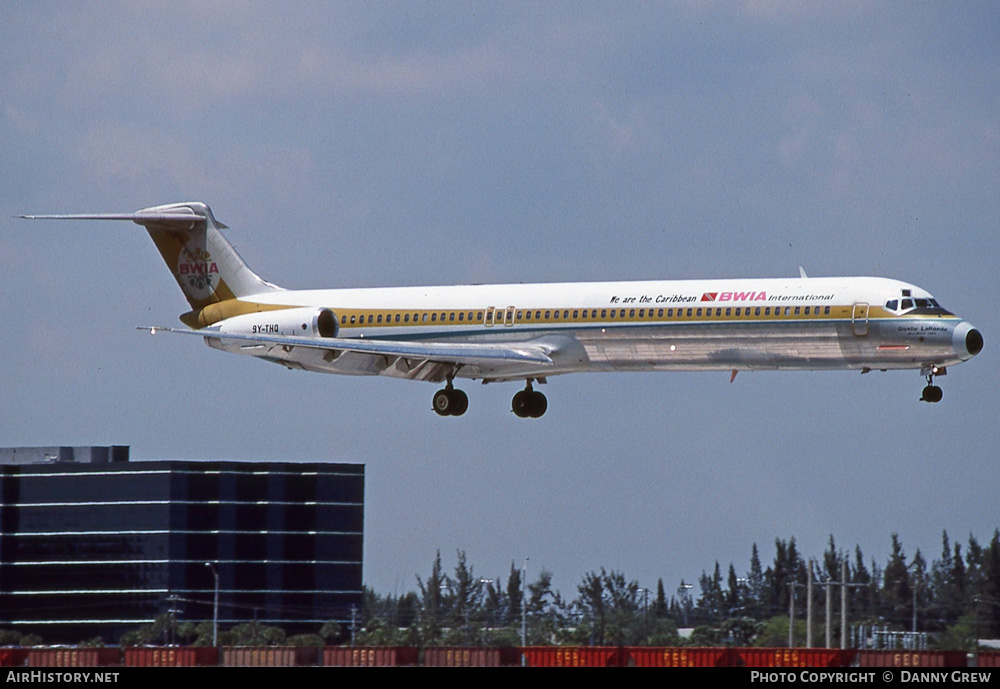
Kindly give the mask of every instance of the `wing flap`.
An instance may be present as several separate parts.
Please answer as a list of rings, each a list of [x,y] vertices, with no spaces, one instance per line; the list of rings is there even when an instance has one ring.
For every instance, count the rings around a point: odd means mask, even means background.
[[[478,364],[515,363],[545,365],[554,365],[551,355],[552,347],[549,343],[465,343],[423,342],[352,338],[313,338],[223,333],[216,330],[203,329],[199,330],[163,327],[140,327],[154,334],[160,331],[254,344],[271,344],[333,351],[354,352],[429,361],[462,364]]]

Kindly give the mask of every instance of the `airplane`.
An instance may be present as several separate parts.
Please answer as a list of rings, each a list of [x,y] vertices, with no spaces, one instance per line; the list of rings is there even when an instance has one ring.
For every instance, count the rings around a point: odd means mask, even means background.
[[[495,382],[525,380],[525,388],[513,395],[511,409],[519,418],[541,418],[548,406],[546,397],[532,386],[556,375],[590,371],[728,371],[733,381],[740,370],[861,370],[917,369],[927,381],[919,400],[936,404],[944,395],[933,379],[947,373],[947,367],[974,358],[984,347],[982,332],[944,308],[927,291],[908,283],[880,277],[809,278],[801,268],[798,278],[555,283],[304,290],[287,290],[266,281],[251,270],[220,231],[226,228],[203,202],[188,202],[151,207],[131,213],[19,216],[30,219],[128,220],[145,227],[192,309],[179,317],[186,328],[148,327],[142,329],[200,336],[212,348],[255,357],[293,369],[337,374],[372,375],[445,383],[432,397],[432,408],[439,416],[460,416],[468,410],[468,395],[453,384],[457,378]]]

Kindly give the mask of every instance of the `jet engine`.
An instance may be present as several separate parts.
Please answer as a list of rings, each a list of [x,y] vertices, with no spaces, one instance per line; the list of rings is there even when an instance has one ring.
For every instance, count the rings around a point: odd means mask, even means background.
[[[231,317],[222,321],[218,325],[219,332],[228,334],[336,338],[340,329],[337,315],[329,308],[301,307],[248,314]]]

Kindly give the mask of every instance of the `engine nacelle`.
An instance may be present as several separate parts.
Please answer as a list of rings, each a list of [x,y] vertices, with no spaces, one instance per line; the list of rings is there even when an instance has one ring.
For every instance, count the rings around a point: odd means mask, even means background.
[[[329,308],[301,307],[234,316],[219,322],[219,332],[229,334],[283,336],[335,338],[339,332],[339,322],[335,313]]]

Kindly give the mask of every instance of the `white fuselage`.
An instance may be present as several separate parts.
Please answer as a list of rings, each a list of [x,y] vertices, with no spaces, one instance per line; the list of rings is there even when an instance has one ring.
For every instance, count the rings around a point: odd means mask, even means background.
[[[241,301],[275,309],[318,308],[332,310],[339,326],[338,338],[435,342],[531,342],[554,337],[557,350],[569,343],[570,356],[554,359],[554,365],[503,362],[460,366],[451,373],[458,377],[501,380],[583,371],[826,369],[915,369],[947,366],[973,357],[979,350],[965,343],[972,326],[939,307],[916,308],[912,303],[934,301],[926,291],[909,284],[885,278],[831,278],[750,279],[486,285],[285,291],[243,297]],[[361,375],[385,375],[440,381],[447,375],[440,367],[420,368],[411,360],[349,351],[333,357],[322,350],[280,346],[245,345],[239,342],[211,339],[212,346],[315,371]],[[238,316],[234,321],[249,332],[282,332],[281,309]],[[904,293],[911,300],[911,309],[899,308]],[[888,301],[896,299],[897,309],[886,308]]]

